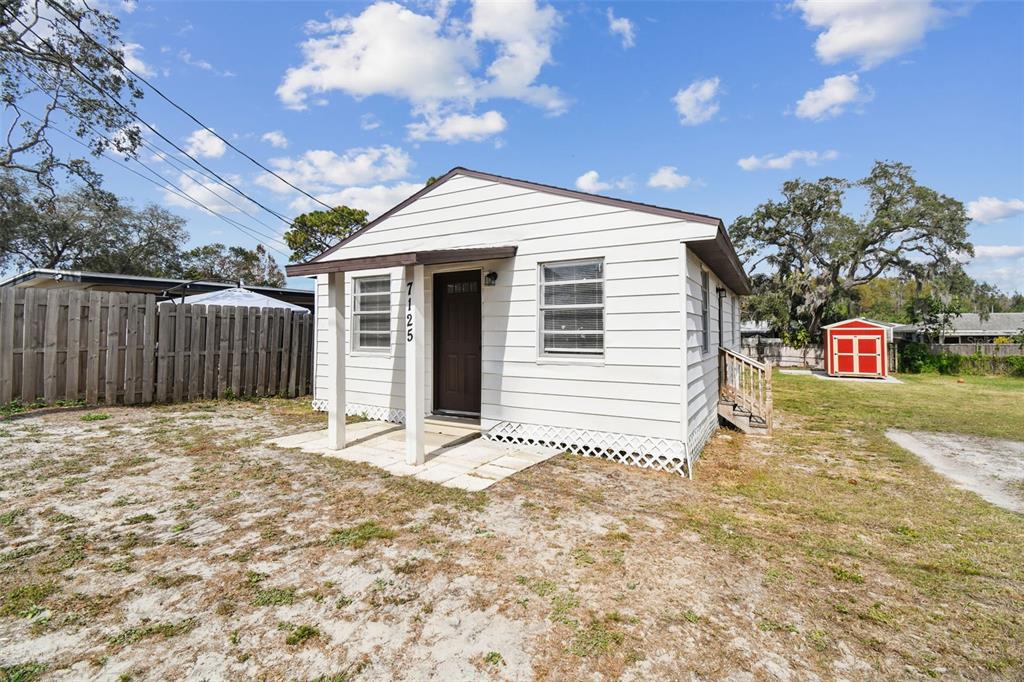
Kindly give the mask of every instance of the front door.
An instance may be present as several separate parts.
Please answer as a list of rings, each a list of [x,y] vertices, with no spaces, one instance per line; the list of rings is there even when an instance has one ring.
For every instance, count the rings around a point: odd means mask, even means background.
[[[481,315],[480,270],[434,274],[434,412],[475,415],[480,414],[481,357]]]

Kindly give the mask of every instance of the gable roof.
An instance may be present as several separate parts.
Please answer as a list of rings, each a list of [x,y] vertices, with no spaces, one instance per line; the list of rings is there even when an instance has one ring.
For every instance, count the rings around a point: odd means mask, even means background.
[[[468,169],[463,167],[456,167],[381,215],[356,232],[349,235],[307,263],[295,264],[286,267],[286,271],[292,276],[302,274],[314,263],[321,261],[430,192],[438,188],[456,176],[469,177],[572,198],[587,202],[607,205],[645,213],[718,227],[714,238],[692,241],[686,240],[688,246],[736,292],[742,294],[751,294],[749,281],[720,218],[703,214],[688,212],[640,202],[626,200]]]
[[[1011,313],[990,313],[983,320],[979,313],[964,313],[955,317],[950,320],[950,329],[945,332],[947,336],[966,335],[989,336],[1011,336],[1018,331],[1024,328],[1024,313]],[[911,324],[898,326],[895,330],[902,333],[919,331],[923,326]]]

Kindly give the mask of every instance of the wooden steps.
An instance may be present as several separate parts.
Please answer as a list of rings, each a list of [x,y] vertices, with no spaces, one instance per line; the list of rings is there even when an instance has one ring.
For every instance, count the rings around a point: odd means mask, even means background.
[[[720,401],[718,405],[718,415],[723,419],[744,433],[766,435],[769,433],[768,426],[763,420],[753,416],[748,412],[733,403],[724,401]]]

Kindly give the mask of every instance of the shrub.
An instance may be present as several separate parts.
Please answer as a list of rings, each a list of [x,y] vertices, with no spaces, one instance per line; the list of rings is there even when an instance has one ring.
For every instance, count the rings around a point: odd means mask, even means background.
[[[898,347],[900,370],[907,373],[924,373],[933,372],[945,375],[980,375],[1003,374],[1018,377],[1024,377],[1024,356],[1010,356],[1000,357],[978,353],[970,355],[962,355],[945,352],[939,353],[932,353],[927,345],[919,343],[905,343]]]

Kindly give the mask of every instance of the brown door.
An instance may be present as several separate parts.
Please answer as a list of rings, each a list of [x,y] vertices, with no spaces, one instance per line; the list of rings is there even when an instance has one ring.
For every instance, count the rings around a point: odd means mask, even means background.
[[[434,279],[434,396],[436,412],[480,414],[481,340],[481,315],[480,270],[435,274]]]

